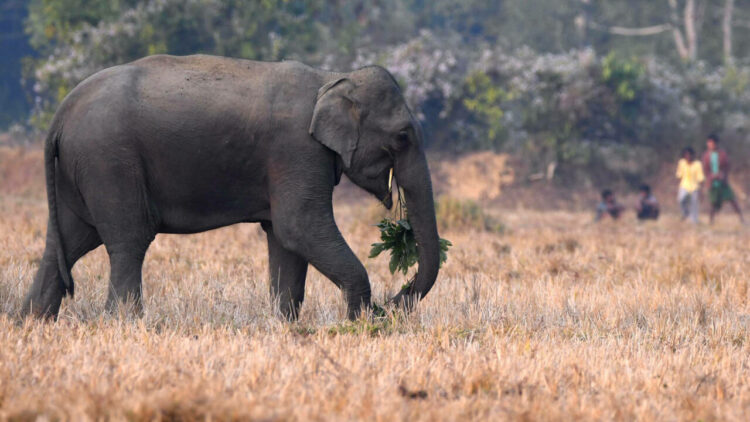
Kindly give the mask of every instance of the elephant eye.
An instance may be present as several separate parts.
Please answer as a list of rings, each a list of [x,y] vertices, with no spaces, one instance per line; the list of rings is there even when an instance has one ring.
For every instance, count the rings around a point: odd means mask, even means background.
[[[405,144],[409,142],[409,135],[407,131],[405,130],[398,132],[397,138],[398,142],[402,144]]]

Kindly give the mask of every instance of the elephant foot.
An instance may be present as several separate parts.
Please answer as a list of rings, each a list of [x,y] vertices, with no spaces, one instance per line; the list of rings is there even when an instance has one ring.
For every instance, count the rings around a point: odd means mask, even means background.
[[[56,320],[58,315],[62,299],[62,293],[57,299],[53,297],[51,301],[35,300],[28,296],[24,301],[19,314],[20,318],[26,318],[30,317],[43,320]]]
[[[64,288],[57,274],[57,269],[54,262],[44,262],[37,274],[25,298],[20,311],[20,317],[34,317],[42,319],[56,319],[65,293]]]
[[[369,314],[373,307],[369,297],[369,295],[366,300],[353,301],[349,303],[347,311],[347,318],[351,321],[355,321],[359,319],[364,311]]]

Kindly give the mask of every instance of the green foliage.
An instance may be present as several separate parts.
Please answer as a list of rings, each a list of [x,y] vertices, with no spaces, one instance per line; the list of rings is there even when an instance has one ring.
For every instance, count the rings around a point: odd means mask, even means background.
[[[747,93],[750,88],[750,69],[746,68],[741,69],[735,66],[729,66],[722,81],[722,85],[732,97],[737,97]]]
[[[619,58],[616,53],[612,52],[602,59],[601,70],[602,80],[613,90],[617,98],[623,102],[634,101],[642,88],[642,80],[645,73],[645,69],[643,65],[636,60],[626,60]]]
[[[374,304],[373,315],[374,319],[361,318],[356,321],[348,321],[331,326],[327,331],[328,336],[332,337],[345,335],[352,336],[359,336],[363,335],[369,337],[384,337],[405,332],[406,327],[403,322],[403,315],[399,312],[387,312],[382,308]]]
[[[365,314],[359,319],[355,321],[348,321],[333,325],[326,329],[325,332],[329,337],[344,336],[354,336],[383,337],[398,333],[403,333],[406,327],[404,324],[404,314],[395,309],[389,312],[376,304],[373,304],[372,315],[372,319],[364,318]],[[297,324],[289,326],[289,330],[296,335],[306,337],[315,335],[319,332],[316,328]]]
[[[370,253],[369,258],[375,258],[385,251],[389,251],[391,256],[389,267],[390,272],[393,274],[400,270],[405,276],[411,267],[417,263],[419,257],[417,244],[412,227],[406,219],[396,220],[385,218],[376,225],[379,229],[382,242],[373,244]],[[447,260],[447,252],[452,243],[442,237],[439,241],[440,245],[440,266]]]
[[[501,107],[504,102],[513,98],[498,84],[493,82],[489,75],[483,72],[478,71],[471,74],[466,78],[465,85],[466,94],[463,99],[463,106],[480,122],[483,129],[480,138],[486,140],[486,144],[480,147],[489,148],[499,146],[506,136],[503,123],[504,112]]]

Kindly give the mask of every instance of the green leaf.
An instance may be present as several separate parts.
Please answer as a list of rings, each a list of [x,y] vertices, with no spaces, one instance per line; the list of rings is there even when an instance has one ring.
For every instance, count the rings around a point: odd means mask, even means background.
[[[447,262],[447,253],[448,249],[452,246],[452,243],[446,239],[442,238],[439,239],[440,253],[439,251],[440,259],[439,257],[440,267],[446,260]]]
[[[385,243],[375,243],[371,245],[372,247],[369,256],[369,258],[374,258],[376,257],[387,248]]]
[[[392,275],[393,274],[396,272],[396,271],[398,267],[398,258],[396,255],[392,255],[391,259],[389,263],[389,269]]]

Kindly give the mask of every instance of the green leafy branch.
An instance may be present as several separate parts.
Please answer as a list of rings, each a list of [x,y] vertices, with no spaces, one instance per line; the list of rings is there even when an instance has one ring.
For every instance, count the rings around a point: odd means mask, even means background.
[[[372,244],[372,248],[370,252],[369,258],[375,258],[385,251],[390,251],[390,256],[389,269],[392,275],[399,271],[406,275],[411,267],[417,263],[419,257],[416,239],[410,223],[405,219],[396,220],[389,218],[384,218],[376,225],[380,231],[380,237],[382,242]],[[440,254],[439,262],[441,266],[447,259],[447,252],[452,243],[446,239],[439,238]]]

